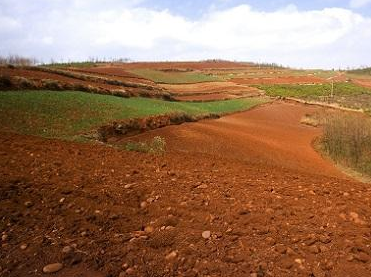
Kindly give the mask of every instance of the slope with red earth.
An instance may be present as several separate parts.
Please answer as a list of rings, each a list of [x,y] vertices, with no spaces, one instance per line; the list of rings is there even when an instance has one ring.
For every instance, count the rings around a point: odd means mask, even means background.
[[[327,161],[322,159],[311,147],[312,140],[321,133],[318,129],[300,125],[300,117],[306,113],[316,112],[317,108],[292,104],[276,103],[219,119],[168,127],[149,132],[129,139],[134,140],[149,139],[158,134],[166,138],[168,149],[164,155],[156,155],[133,153],[101,145],[80,144],[13,134],[3,132],[0,137],[1,219],[2,240],[0,262],[1,276],[43,276],[42,269],[45,264],[63,262],[64,268],[52,276],[295,276],[370,276],[370,214],[371,189],[369,185],[350,180]]]
[[[325,79],[313,76],[288,76],[290,77],[283,76],[279,76],[277,77],[271,77],[243,78],[235,78],[231,79],[231,81],[237,84],[257,85],[262,84],[260,85],[279,84],[321,84],[325,82],[326,82]]]

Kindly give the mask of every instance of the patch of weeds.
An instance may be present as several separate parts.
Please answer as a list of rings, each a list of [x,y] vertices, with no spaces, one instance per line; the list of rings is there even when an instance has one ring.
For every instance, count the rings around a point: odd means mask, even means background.
[[[10,76],[6,75],[1,75],[0,78],[0,89],[8,89],[12,87],[12,81]]]
[[[157,154],[165,153],[166,143],[165,139],[159,136],[155,136],[151,141],[139,142],[130,142],[126,143],[125,148],[126,150],[131,151],[146,153]]]

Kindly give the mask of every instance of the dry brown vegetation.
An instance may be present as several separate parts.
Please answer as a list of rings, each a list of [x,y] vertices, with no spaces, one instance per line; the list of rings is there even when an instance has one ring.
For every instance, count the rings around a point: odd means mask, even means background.
[[[324,125],[324,131],[322,141],[324,149],[334,160],[343,164],[359,170],[363,172],[371,175],[371,118],[366,117],[349,113],[337,113],[325,118],[323,123]]]

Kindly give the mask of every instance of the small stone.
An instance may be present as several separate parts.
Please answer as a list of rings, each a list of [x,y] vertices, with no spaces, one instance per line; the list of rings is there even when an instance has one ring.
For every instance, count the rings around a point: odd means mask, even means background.
[[[134,273],[136,271],[132,268],[128,268],[125,272],[126,274],[130,275]]]
[[[206,231],[202,232],[202,237],[205,239],[209,239],[211,236],[211,232],[209,231]]]
[[[59,271],[63,268],[63,264],[59,263],[52,263],[54,264],[49,264],[45,266],[44,265],[43,272],[46,273],[54,273]]]
[[[154,231],[154,227],[150,226],[147,226],[144,228],[144,232],[148,233],[152,233]]]
[[[31,201],[27,201],[23,204],[27,207],[32,207],[33,205],[33,203]]]
[[[23,250],[27,249],[28,245],[26,244],[22,244],[20,247],[21,250]]]
[[[278,253],[283,254],[285,254],[287,250],[287,249],[284,245],[280,244],[276,245],[275,249]]]
[[[344,192],[343,195],[343,196],[348,197],[350,194],[348,192]]]
[[[315,245],[313,245],[308,248],[311,253],[316,254],[320,253],[320,249]]]
[[[275,239],[271,237],[268,237],[264,240],[266,241],[268,245],[273,246],[277,243],[276,242]]]
[[[144,201],[140,203],[140,207],[143,209],[145,209],[148,205],[149,204],[145,201]]]
[[[126,189],[130,189],[132,186],[132,184],[128,184],[123,187]]]
[[[367,253],[361,252],[359,253],[355,255],[354,254],[354,259],[361,262],[366,263],[370,261],[370,259],[369,255],[365,254]]]
[[[168,255],[166,255],[165,259],[168,260],[172,260],[176,258],[177,256],[177,252],[175,251],[170,252]]]
[[[2,236],[2,241],[6,241],[8,239],[8,235],[4,234]]]
[[[294,260],[295,262],[301,265],[303,262],[303,260],[298,258]]]
[[[324,277],[326,276],[324,272],[319,268],[317,267],[318,268],[314,268],[312,272],[312,275],[315,277]]]
[[[289,269],[293,267],[293,263],[291,259],[287,258],[284,258],[281,262],[281,266],[286,269]]]
[[[68,254],[69,253],[73,251],[71,250],[73,250],[71,246],[66,246],[62,249],[62,253]]]
[[[201,185],[196,188],[203,189],[207,189],[208,187],[208,185],[204,184]]]

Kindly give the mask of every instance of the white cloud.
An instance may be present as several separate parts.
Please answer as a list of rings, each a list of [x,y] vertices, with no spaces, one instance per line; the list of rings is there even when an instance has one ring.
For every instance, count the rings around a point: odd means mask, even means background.
[[[371,3],[371,0],[350,0],[350,3],[349,4],[351,8],[360,8],[367,5]]]
[[[368,50],[371,46],[371,20],[347,9],[333,8],[314,11],[299,11],[294,5],[272,12],[257,11],[246,5],[223,10],[211,10],[197,20],[193,20],[173,14],[168,10],[159,11],[137,6],[141,0],[128,1],[124,6],[123,1],[113,0],[106,1],[104,6],[97,0],[69,0],[71,5],[67,5],[66,1],[56,0],[40,13],[31,13],[39,7],[34,3],[42,4],[47,0],[36,0],[29,8],[23,6],[22,13],[17,13],[17,9],[12,10],[11,5],[5,7],[8,12],[4,15],[0,14],[0,26],[0,38],[3,42],[0,46],[0,54],[15,53],[34,56],[47,60],[51,58],[60,59],[85,59],[92,56],[107,57],[127,57],[139,60],[188,60],[212,58],[275,62],[293,66],[314,67],[322,67],[355,66],[371,62],[371,55]],[[14,31],[5,33],[4,29]]]

